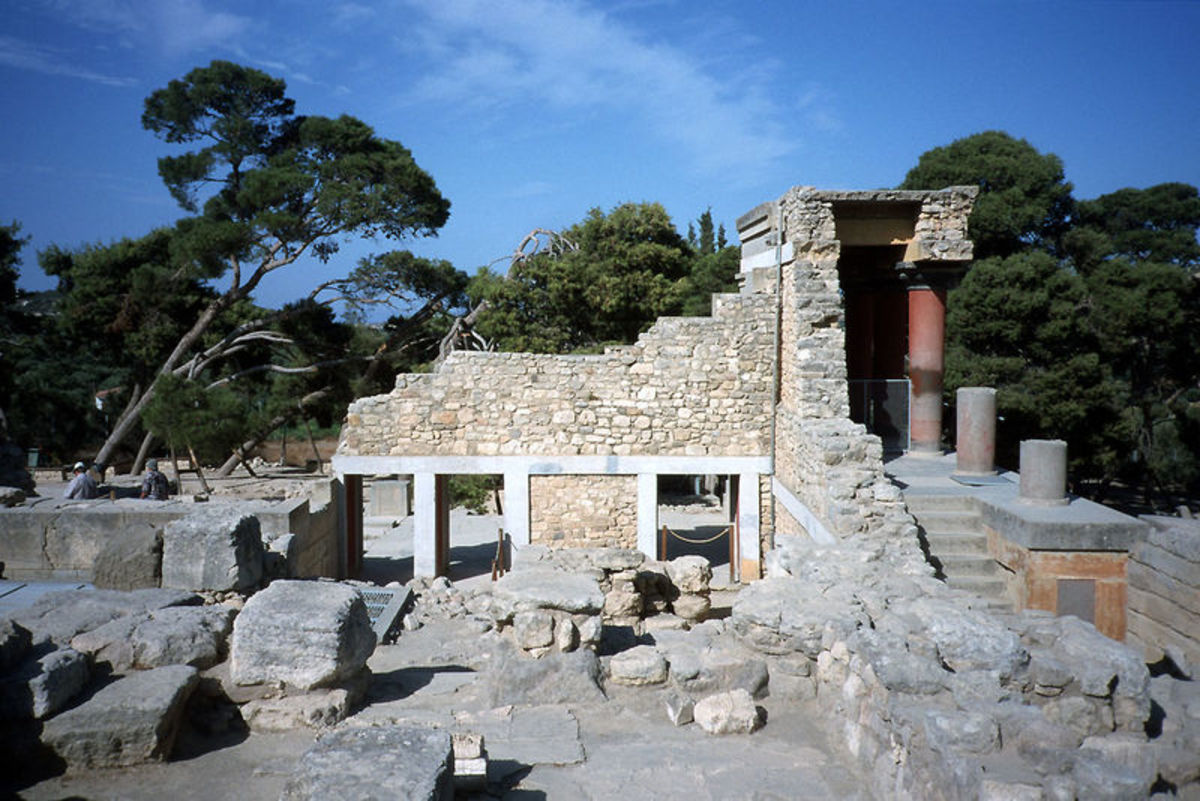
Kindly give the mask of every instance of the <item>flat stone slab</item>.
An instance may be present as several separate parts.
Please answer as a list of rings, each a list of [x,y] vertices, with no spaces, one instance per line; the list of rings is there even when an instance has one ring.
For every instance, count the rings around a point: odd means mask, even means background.
[[[187,699],[198,682],[198,672],[189,666],[176,665],[136,672],[105,687],[84,703],[53,718],[45,724],[41,740],[73,769],[129,766],[145,762],[165,760],[170,755]]]
[[[259,583],[263,574],[264,549],[259,519],[241,508],[217,506],[206,509],[202,506],[181,519],[172,521],[164,528],[162,538],[162,586],[186,589],[224,591],[250,589]]]
[[[28,608],[11,613],[10,618],[30,631],[34,643],[50,641],[66,645],[78,634],[91,630],[122,617],[175,606],[198,605],[201,599],[193,593],[174,589],[141,589],[128,592],[113,590],[65,591],[53,592],[42,595]]]
[[[304,754],[280,797],[282,801],[323,801],[328,798],[343,801],[372,801],[385,798],[400,801],[452,801],[454,797],[453,782],[453,756],[450,733],[435,730],[394,726],[339,729],[321,736],[314,747]]]
[[[496,582],[493,592],[496,604],[510,616],[516,612],[540,609],[556,609],[572,613],[599,614],[603,608],[605,598],[598,582],[592,577],[539,568],[510,572]]]

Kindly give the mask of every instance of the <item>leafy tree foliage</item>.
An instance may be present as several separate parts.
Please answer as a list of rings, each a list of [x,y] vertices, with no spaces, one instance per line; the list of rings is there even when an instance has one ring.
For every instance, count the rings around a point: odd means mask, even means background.
[[[928,151],[921,156],[916,166],[910,170],[900,189],[935,189],[953,185],[979,185],[981,191],[969,220],[970,235],[975,244],[976,257],[1005,256],[1030,247],[1053,250],[1058,236],[1063,232],[1072,209],[1071,184],[1065,181],[1062,161],[1054,154],[1041,154],[1024,139],[1016,139],[1001,131],[986,131]]]
[[[927,152],[905,180],[905,188],[974,182],[983,189],[969,225],[980,259],[950,296],[947,323],[947,393],[967,384],[998,387],[1000,461],[1016,467],[1016,448],[1021,438],[1060,437],[1068,441],[1076,489],[1102,498],[1116,480],[1141,488],[1145,505],[1169,504],[1172,492],[1195,496],[1200,490],[1200,283],[1196,278],[1200,257],[1200,198],[1195,187],[1177,183],[1117,191],[1092,200],[1072,201],[1057,157],[1039,154],[1023,140],[989,131]]]
[[[390,239],[433,234],[448,219],[449,203],[439,193],[432,178],[415,164],[409,151],[396,142],[378,138],[368,125],[352,117],[297,116],[283,81],[256,70],[217,60],[147,97],[142,125],[169,143],[200,147],[159,160],[159,174],[180,205],[195,215],[179,221],[170,240],[171,265],[187,277],[228,280],[228,287],[207,302],[156,368],[154,379],[120,419],[97,457],[102,462],[132,430],[163,377],[190,360],[214,358],[202,349],[205,333],[222,314],[247,299],[265,276],[294,262],[307,252],[328,261],[345,236],[380,236]],[[234,347],[239,340],[225,340],[226,347]]]
[[[691,251],[684,239],[678,234],[664,208],[656,203],[619,205],[607,214],[594,208],[584,220],[561,233],[578,248],[559,253],[540,253],[519,263],[506,279],[482,271],[472,283],[471,295],[488,300],[488,310],[479,322],[479,330],[504,350],[563,352],[593,349],[605,343],[630,343],[658,317],[679,311],[691,262]]]

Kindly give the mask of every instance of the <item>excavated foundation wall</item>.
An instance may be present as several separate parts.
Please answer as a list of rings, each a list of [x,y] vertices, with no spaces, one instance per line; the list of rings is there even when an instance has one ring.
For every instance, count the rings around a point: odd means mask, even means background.
[[[613,547],[637,549],[637,477],[628,475],[602,476],[557,475],[530,477],[531,530],[533,543],[553,547]]]
[[[1193,676],[1200,670],[1200,520],[1158,517],[1144,518],[1154,526],[1148,537],[1133,549],[1128,563],[1127,642],[1145,653],[1148,662],[1157,662],[1165,655]]]

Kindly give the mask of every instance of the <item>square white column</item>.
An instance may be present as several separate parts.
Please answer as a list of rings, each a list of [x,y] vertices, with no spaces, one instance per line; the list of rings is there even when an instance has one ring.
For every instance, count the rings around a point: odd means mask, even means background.
[[[414,477],[413,530],[413,570],[414,576],[432,577],[437,575],[437,522],[438,514],[436,484],[436,473],[416,473]]]
[[[738,541],[738,557],[740,562],[736,567],[740,577],[743,565],[749,562],[757,564],[761,562],[760,543],[760,529],[761,525],[760,510],[761,499],[759,484],[759,473],[740,473],[739,478]]]
[[[529,544],[531,540],[530,517],[530,480],[528,472],[504,472],[504,527],[514,548],[519,548]]]
[[[658,476],[653,473],[639,473],[637,477],[637,549],[651,559],[657,559],[658,525]]]

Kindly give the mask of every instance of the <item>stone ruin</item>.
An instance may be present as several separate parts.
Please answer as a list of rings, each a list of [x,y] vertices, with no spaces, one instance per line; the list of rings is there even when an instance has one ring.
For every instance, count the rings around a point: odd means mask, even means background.
[[[477,712],[422,711],[404,716],[374,710],[368,658],[377,645],[360,596],[344,583],[276,580],[256,593],[267,558],[235,520],[216,533],[225,562],[205,550],[212,524],[173,523],[182,540],[162,537],[161,588],[49,598],[0,623],[0,696],[7,714],[16,758],[47,748],[73,768],[126,765],[169,757],[183,717],[214,732],[245,725],[256,732],[306,727],[326,730],[289,778],[282,798],[346,796],[386,781],[424,798],[450,798],[455,777],[481,782],[490,743],[523,727],[570,732],[572,707],[631,698],[680,727],[693,723],[708,734],[748,734],[764,727],[767,699],[807,705],[879,798],[1142,798],[1154,792],[1200,795],[1200,695],[1190,683],[1147,670],[1147,655],[1189,673],[1195,666],[1196,540],[1174,531],[1144,538],[1130,568],[1130,629],[1142,653],[1105,636],[1079,618],[989,602],[936,578],[906,496],[883,469],[887,432],[868,432],[848,382],[892,378],[899,363],[912,380],[908,451],[934,453],[940,449],[941,331],[946,289],[972,256],[965,223],[976,191],[970,187],[927,192],[821,192],[801,186],[739,219],[743,292],[714,296],[711,319],[661,319],[634,344],[589,357],[453,352],[435,373],[399,377],[392,393],[352,403],[334,465],[341,479],[339,554],[319,553],[343,575],[361,565],[363,476],[413,475],[415,604],[402,621],[406,633],[452,621],[474,638],[466,659],[480,674]],[[695,558],[656,562],[658,476],[711,473],[730,477],[735,570],[744,585],[721,615],[712,615],[711,567]],[[462,590],[442,577],[450,555],[446,479],[455,474],[502,474],[513,570],[486,590]],[[979,496],[988,537],[1029,565],[1052,556],[1031,513],[1004,497]],[[1117,525],[1126,545],[1149,526],[1100,520],[1067,528],[1076,537]],[[1118,549],[1087,557],[1105,570],[1099,591],[1113,594],[1112,570],[1124,557]],[[1029,569],[1026,601],[1059,579]],[[1163,575],[1173,582],[1175,607],[1163,610]],[[95,692],[95,680],[107,670],[120,678]],[[219,577],[229,586],[195,594]],[[1028,534],[1015,548],[1002,538]]]

